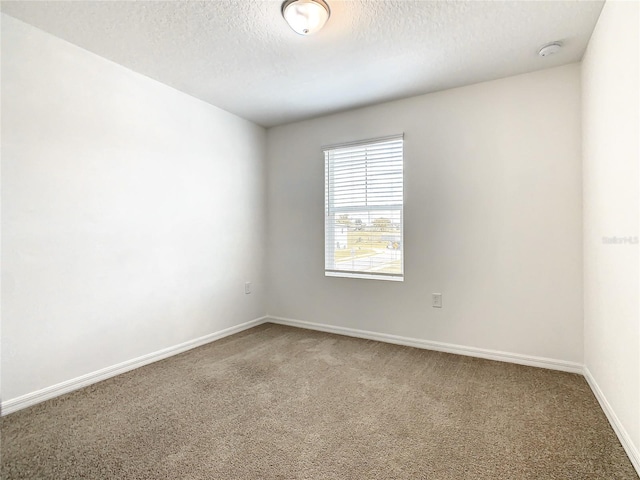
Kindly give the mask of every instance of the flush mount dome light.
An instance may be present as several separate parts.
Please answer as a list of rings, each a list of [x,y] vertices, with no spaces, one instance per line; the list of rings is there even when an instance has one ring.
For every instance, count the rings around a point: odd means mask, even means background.
[[[318,31],[324,26],[330,15],[330,10],[328,4],[323,0],[286,0],[282,5],[282,15],[292,29],[297,33],[301,35],[309,35]]]

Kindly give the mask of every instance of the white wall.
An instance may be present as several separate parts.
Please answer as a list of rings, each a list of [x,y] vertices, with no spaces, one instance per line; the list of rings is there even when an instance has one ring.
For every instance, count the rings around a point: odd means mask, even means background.
[[[608,1],[603,9],[583,60],[582,77],[583,87],[584,227],[585,366],[622,426],[623,445],[626,434],[628,451],[635,460],[636,468],[640,469],[640,329],[638,268],[639,264],[638,245],[629,243],[605,243],[602,239],[637,237],[639,213],[638,176],[640,122],[639,117],[640,104],[639,47],[640,3]]]
[[[431,94],[269,129],[267,137],[268,165],[268,285],[268,314],[275,316],[466,346],[583,363],[580,84],[579,64],[572,65]],[[324,180],[322,146],[405,132],[405,282],[395,282],[325,277],[323,235]],[[430,306],[430,293],[443,292],[444,309],[434,309]]]
[[[2,396],[5,401],[69,379],[260,317],[264,313],[263,274],[265,212],[264,163],[266,131],[258,126],[131,71],[2,14]],[[244,281],[254,283],[254,294],[244,296]]]

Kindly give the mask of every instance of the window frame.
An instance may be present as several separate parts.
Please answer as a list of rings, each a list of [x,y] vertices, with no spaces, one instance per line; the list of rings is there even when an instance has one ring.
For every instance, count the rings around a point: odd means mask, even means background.
[[[325,166],[324,180],[325,184],[324,189],[325,202],[324,209],[324,249],[325,277],[332,277],[353,278],[375,280],[395,281],[404,282],[404,261],[405,255],[404,232],[405,182],[404,170],[405,166],[404,145],[404,133],[346,143],[322,146],[324,156]],[[383,205],[352,206],[332,207],[331,201],[334,197],[330,192],[330,177],[331,173],[330,164],[330,152],[342,149],[346,149],[360,146],[365,147],[392,141],[400,141],[401,149],[401,176],[402,196],[400,205],[387,204]],[[398,211],[400,226],[400,236],[401,254],[400,273],[380,273],[352,270],[340,270],[335,267],[335,225],[337,216],[344,213],[355,212],[374,212],[377,211]],[[328,268],[329,264],[335,268]],[[328,245],[333,245],[328,249]]]

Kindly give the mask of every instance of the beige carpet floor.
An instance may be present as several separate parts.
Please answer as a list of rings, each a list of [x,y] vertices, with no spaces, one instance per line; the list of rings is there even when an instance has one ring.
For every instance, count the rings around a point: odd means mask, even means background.
[[[585,380],[578,375],[471,358],[267,324],[1,418],[2,479],[443,479],[529,479],[594,480],[638,478]]]

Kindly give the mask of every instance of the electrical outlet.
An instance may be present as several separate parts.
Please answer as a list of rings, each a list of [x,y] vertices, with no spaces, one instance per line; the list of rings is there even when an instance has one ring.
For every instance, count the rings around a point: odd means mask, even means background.
[[[246,282],[245,285],[245,294],[251,294],[251,284],[250,282]]]
[[[433,293],[432,296],[432,307],[437,308],[442,308],[442,294],[440,293]]]

